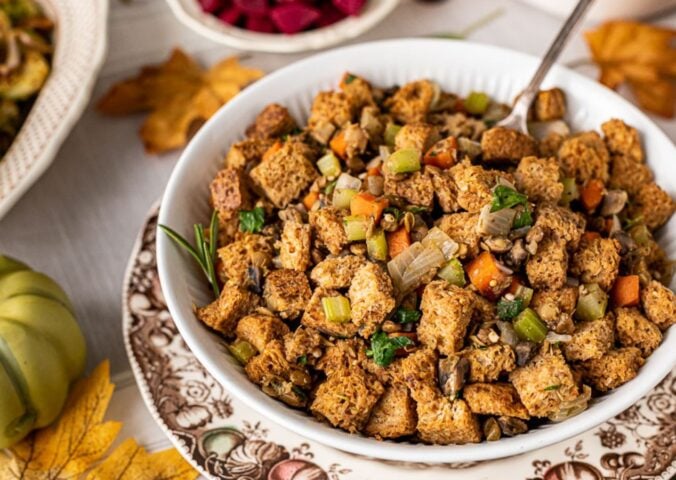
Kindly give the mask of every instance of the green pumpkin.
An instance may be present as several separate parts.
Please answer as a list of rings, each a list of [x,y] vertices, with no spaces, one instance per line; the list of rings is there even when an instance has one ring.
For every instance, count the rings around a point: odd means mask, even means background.
[[[85,341],[73,314],[73,308],[65,292],[50,278],[13,259],[0,255],[0,449],[10,446],[20,440],[32,430],[46,426],[56,419],[64,405],[70,384],[81,375],[85,364]]]

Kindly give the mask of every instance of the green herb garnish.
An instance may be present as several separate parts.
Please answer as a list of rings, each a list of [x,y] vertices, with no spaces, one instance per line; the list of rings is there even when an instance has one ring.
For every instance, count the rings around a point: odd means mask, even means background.
[[[524,306],[523,298],[516,298],[511,301],[503,298],[498,301],[497,306],[497,313],[499,318],[503,320],[510,320],[514,318],[523,310]]]
[[[406,207],[406,210],[410,212],[416,214],[425,213],[429,210],[428,209],[424,207],[415,205],[411,205],[411,206]]]
[[[404,336],[388,337],[387,334],[381,331],[382,332],[376,332],[371,338],[371,348],[367,350],[367,356],[372,357],[376,364],[384,367],[389,365],[394,359],[396,351],[399,349],[413,344],[412,340]]]
[[[552,391],[557,390],[562,386],[559,384],[555,384],[557,385],[551,385],[544,388],[545,391]]]
[[[254,209],[249,211],[245,210],[241,210],[239,213],[240,231],[252,233],[260,232],[265,222],[265,213],[263,207],[255,207]]]
[[[307,355],[301,355],[301,356],[297,358],[297,364],[303,366],[307,364]]]
[[[332,194],[334,192],[337,181],[338,180],[334,180],[334,181],[329,182],[326,186],[324,190],[324,194],[328,196]]]
[[[514,220],[513,224],[513,228],[516,229],[524,227],[533,225],[533,220],[531,212],[528,207],[517,214]]]
[[[218,232],[218,218],[217,213],[214,209],[211,219],[209,229],[209,240],[206,239],[204,228],[201,224],[194,224],[195,245],[194,247],[182,236],[169,227],[161,224],[157,226],[178,245],[190,253],[200,266],[211,286],[216,298],[221,294],[215,269]]]
[[[413,323],[417,322],[420,318],[422,314],[419,310],[411,310],[400,307],[394,312],[394,317],[397,322],[405,324],[406,323]]]
[[[527,206],[527,196],[518,192],[512,188],[504,185],[497,185],[493,192],[493,197],[491,207],[491,212],[495,212],[507,208],[511,208],[518,205],[522,205]]]
[[[355,75],[351,74],[347,74],[344,82],[345,84],[349,84],[353,82],[357,77]]]
[[[388,213],[394,216],[394,217],[397,222],[400,221],[403,216],[403,212],[399,209],[395,207],[388,207],[384,209],[384,213]]]

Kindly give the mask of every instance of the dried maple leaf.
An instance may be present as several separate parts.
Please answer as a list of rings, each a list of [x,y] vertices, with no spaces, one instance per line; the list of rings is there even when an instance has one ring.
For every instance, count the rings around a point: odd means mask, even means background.
[[[600,82],[614,90],[624,82],[630,87],[641,107],[654,113],[668,117],[673,117],[676,98],[674,82],[676,78],[676,49],[673,44],[676,37],[676,30],[628,21],[612,21],[604,24],[594,31],[586,32],[585,37],[592,54],[593,59],[600,69]]]
[[[137,77],[120,82],[113,86],[100,100],[97,107],[101,112],[111,115],[123,115],[147,111],[151,112],[141,126],[140,134],[147,152],[152,153],[159,153],[184,146],[195,131],[223,105],[238,93],[247,85],[263,76],[262,71],[241,66],[235,57],[228,58],[205,70],[190,57],[177,48],[164,64],[143,68]]]
[[[163,479],[192,480],[199,476],[174,449],[149,455],[132,440],[125,441],[109,456],[101,462],[118,435],[122,423],[103,420],[114,389],[109,377],[109,365],[107,361],[100,364],[89,377],[78,382],[70,394],[60,418],[55,424],[35,432],[0,456],[0,480],[68,480],[80,478],[89,471],[87,478],[100,480],[147,479],[158,480]],[[143,469],[143,476],[133,474]]]

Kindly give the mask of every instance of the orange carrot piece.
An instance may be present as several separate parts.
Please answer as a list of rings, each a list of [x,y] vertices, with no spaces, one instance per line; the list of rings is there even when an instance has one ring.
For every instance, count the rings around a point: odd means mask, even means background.
[[[457,149],[457,140],[453,137],[449,137],[438,142],[429,149],[425,154],[423,158],[423,163],[426,165],[430,165],[445,169],[449,168],[456,163]]]
[[[262,161],[267,161],[276,153],[282,148],[282,142],[278,140],[277,140],[265,151],[262,157]]]
[[[601,238],[601,236],[599,232],[593,231],[585,231],[582,236],[582,240],[586,242],[589,242],[595,239]]]
[[[341,159],[345,159],[346,157],[347,144],[346,144],[344,131],[340,131],[330,140],[329,144],[332,151]]]
[[[367,169],[367,176],[382,176],[382,173],[380,167],[372,167]]]
[[[385,208],[387,207],[389,203],[387,199],[382,199],[378,200],[375,196],[366,192],[361,192],[352,197],[350,204],[351,215],[360,215],[368,217],[369,216],[373,217],[376,223],[379,221]]]
[[[390,258],[394,258],[409,247],[411,243],[409,233],[403,226],[398,229],[392,232],[388,232],[387,235],[388,250]]]
[[[515,276],[513,276],[509,287],[506,292],[507,293],[516,294],[517,290],[518,291],[519,287],[523,286],[523,283]]]
[[[611,290],[611,297],[614,307],[624,307],[635,306],[639,304],[640,295],[639,276],[637,275],[630,275],[626,276],[618,276]]]
[[[481,294],[490,298],[496,298],[505,288],[509,287],[512,278],[499,268],[497,261],[490,252],[484,251],[466,266],[466,272],[471,282]]]
[[[599,180],[593,179],[588,181],[586,185],[582,188],[580,193],[581,201],[586,210],[591,211],[595,210],[601,203],[603,196],[604,184]]]
[[[303,199],[303,204],[306,208],[309,211],[315,203],[319,198],[319,192],[314,191],[310,191]]]

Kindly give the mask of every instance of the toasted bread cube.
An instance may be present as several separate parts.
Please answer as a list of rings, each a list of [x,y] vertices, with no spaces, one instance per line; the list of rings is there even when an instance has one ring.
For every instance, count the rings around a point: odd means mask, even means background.
[[[271,139],[248,138],[232,144],[226,156],[225,163],[227,167],[245,170],[250,166],[254,165],[260,161],[263,155],[272,145],[275,142]]]
[[[304,272],[288,269],[281,269],[270,272],[265,279],[263,298],[267,307],[272,311],[278,313],[283,319],[292,319],[296,318],[304,311],[306,306],[310,299],[312,294],[308,280]]]
[[[515,355],[513,350],[510,346],[503,344],[496,344],[481,348],[470,348],[460,353],[469,361],[469,370],[468,381],[481,383],[497,381],[501,375],[512,372],[516,367]]]
[[[396,384],[385,388],[384,393],[374,408],[364,430],[367,435],[372,436],[378,439],[396,438],[412,434],[416,431],[417,419],[415,403],[408,393],[408,389],[404,385]]]
[[[609,180],[609,154],[603,141],[597,132],[590,131],[577,134],[565,140],[562,144],[559,150],[558,155],[561,168],[565,177],[573,177],[580,183],[584,183],[592,179],[598,179],[605,183]]]
[[[327,335],[342,338],[347,338],[355,336],[358,330],[358,326],[352,322],[341,323],[331,322],[326,319],[321,300],[325,297],[333,297],[341,294],[338,291],[319,287],[314,290],[310,300],[306,306],[304,313],[301,319],[301,323],[307,327],[314,328]]]
[[[433,166],[425,166],[425,173],[431,177],[435,196],[440,207],[444,213],[451,213],[460,210],[460,206],[457,202],[457,189],[449,170],[443,170]]]
[[[672,325],[676,323],[676,297],[672,291],[656,280],[652,280],[641,290],[641,300],[646,316],[662,330],[665,330]]]
[[[250,177],[254,183],[277,208],[283,208],[296,198],[319,176],[312,161],[307,155],[308,149],[299,142],[285,142],[279,150],[261,162],[251,170]]]
[[[269,238],[258,234],[245,234],[239,239],[217,250],[218,262],[216,267],[220,280],[224,283],[228,283],[244,287],[252,285],[252,267],[266,269],[271,265],[274,252]],[[261,285],[255,285],[258,289]]]
[[[429,348],[438,349],[441,354],[450,355],[458,351],[462,348],[466,331],[474,310],[474,298],[471,292],[450,284],[445,279],[429,282],[422,293],[421,305],[422,315],[417,331],[420,342]]]
[[[656,230],[666,223],[676,210],[676,203],[667,192],[662,189],[654,182],[649,182],[640,186],[633,195],[628,210],[629,215],[633,218],[641,217],[646,226],[652,230]]]
[[[280,339],[285,335],[289,333],[289,329],[287,325],[275,316],[263,313],[252,313],[240,319],[237,325],[235,332],[238,338],[246,341],[252,345],[260,352],[262,351],[269,342],[275,339]]]
[[[430,121],[439,127],[441,134],[446,136],[461,137],[469,138],[474,141],[478,141],[483,133],[487,130],[486,123],[479,119],[468,116],[461,112],[453,113],[442,112],[442,113],[430,115]]]
[[[481,441],[481,429],[477,418],[464,400],[458,399],[452,401],[448,398],[443,396],[438,390],[428,388],[429,392],[424,401],[417,401],[416,410],[418,418],[417,429],[419,438],[424,442],[443,445],[454,444],[477,443]]]
[[[251,198],[242,171],[232,167],[228,167],[219,171],[216,176],[210,184],[211,202],[214,208],[220,212],[227,212],[248,207],[251,203]]]
[[[479,415],[487,415],[506,416],[520,418],[526,420],[530,418],[527,410],[520,400],[515,388],[510,383],[474,383],[464,387],[463,392],[463,397],[472,412]]]
[[[253,124],[247,128],[246,133],[248,137],[266,139],[279,137],[292,131],[297,128],[297,124],[286,108],[276,103],[271,103],[264,108],[257,116]]]
[[[557,157],[560,148],[564,141],[568,137],[555,132],[551,132],[544,138],[539,142],[538,150],[540,156],[545,158],[552,157]]]
[[[564,288],[553,290],[539,290],[534,293],[531,302],[531,308],[536,311],[541,320],[547,324],[548,328],[560,334],[568,334],[573,332],[574,328],[573,316],[576,306],[578,294],[578,289],[573,287],[562,287]]]
[[[281,236],[281,243],[279,255],[280,264],[284,268],[295,270],[303,272],[307,269],[310,263],[311,237],[311,227],[307,224],[292,222],[285,222],[283,228]]]
[[[539,353],[524,366],[516,369],[510,374],[510,381],[516,389],[521,400],[531,416],[546,417],[557,413],[563,403],[572,401],[580,394],[574,376],[559,349],[544,345]]]
[[[386,175],[384,183],[384,193],[389,196],[399,197],[414,205],[428,208],[432,207],[434,199],[434,188],[431,176],[424,171],[420,171],[407,175]]]
[[[313,366],[316,365],[317,359],[321,356],[324,344],[324,341],[321,335],[317,330],[301,325],[283,337],[284,348],[286,359],[291,363],[306,363]]]
[[[526,270],[529,281],[534,288],[541,289],[560,289],[565,285],[567,277],[568,259],[565,241],[546,237],[538,244],[537,252],[529,258],[526,264]]]
[[[555,158],[539,158],[532,156],[521,158],[515,173],[516,185],[518,190],[527,194],[530,201],[556,204],[559,200],[563,192],[563,185],[560,181],[559,174],[559,167]]]
[[[327,207],[310,212],[309,217],[309,222],[315,234],[316,239],[323,244],[330,253],[337,256],[348,243],[347,237],[343,223],[343,212],[332,207]]]
[[[639,310],[635,308],[619,308],[615,310],[616,318],[616,325],[617,337],[620,344],[625,347],[635,347],[639,349],[644,357],[647,357],[658,347],[662,340],[662,335],[658,326],[643,316]]]
[[[570,341],[563,344],[563,351],[567,360],[572,361],[584,361],[596,358],[599,358],[613,348],[615,338],[614,331],[614,322],[612,313],[608,313],[604,318],[588,321],[584,321],[577,325]]]
[[[586,222],[584,218],[581,214],[574,212],[569,209],[553,205],[543,205],[536,209],[535,218],[535,223],[527,239],[528,241],[538,233],[547,234],[557,239],[564,241],[568,249],[573,251],[577,248],[585,230]]]
[[[260,299],[257,295],[243,288],[226,284],[222,289],[219,298],[210,304],[196,310],[197,317],[208,326],[228,337],[233,337],[235,332],[235,328],[239,319],[251,312],[259,305]]]
[[[458,257],[462,259],[468,258],[472,258],[478,255],[480,250],[480,235],[477,228],[479,216],[479,213],[460,212],[448,215],[444,215],[438,222],[438,227],[459,244]]]
[[[484,323],[493,324],[498,319],[497,310],[497,304],[472,290],[469,290],[472,292],[475,306],[473,316],[473,320],[480,324]]]
[[[385,100],[385,105],[397,121],[404,124],[424,122],[428,113],[433,105],[433,102],[438,95],[439,89],[438,85],[428,80],[418,80],[406,84],[401,87],[389,98]]]
[[[339,128],[352,121],[356,113],[355,106],[344,92],[336,92],[328,91],[318,93],[314,98],[308,123],[308,127],[312,136],[319,142],[323,144],[327,143],[334,132]]]
[[[364,79],[356,75],[346,72],[341,79],[340,86],[341,91],[345,94],[351,106],[353,111],[360,111],[363,107],[375,105],[372,88],[370,84]]]
[[[377,329],[395,307],[394,293],[391,278],[379,265],[367,261],[355,274],[348,292],[351,305],[351,321],[359,327],[359,334],[368,339]]]
[[[437,373],[438,356],[435,350],[428,348],[423,348],[415,351],[402,359],[399,365],[398,380],[404,382],[408,387],[414,400],[422,402],[429,393],[430,389],[436,388],[437,384]]]
[[[533,112],[536,120],[541,121],[548,121],[560,119],[564,117],[566,112],[566,100],[564,92],[559,88],[554,88],[552,89],[539,91],[536,97],[533,108]]]
[[[312,270],[310,274],[311,280],[318,286],[330,289],[339,289],[349,287],[355,274],[366,262],[365,258],[355,255],[346,255],[344,256],[327,258],[318,263]]]
[[[475,213],[480,211],[482,207],[491,202],[493,197],[492,188],[495,184],[497,178],[495,172],[487,170],[479,166],[473,165],[467,161],[464,161],[450,168],[450,172],[456,185],[458,205],[469,212]]]
[[[614,154],[611,157],[611,172],[609,180],[609,188],[624,190],[631,196],[635,195],[640,189],[642,185],[653,181],[653,174],[649,167],[645,164],[641,163],[626,155]]]
[[[348,370],[354,368],[361,368],[369,362],[366,355],[367,346],[364,340],[358,337],[346,339],[339,339],[327,345],[322,356],[319,359],[316,365],[317,370],[323,371],[328,376],[337,371],[342,370]]]
[[[635,347],[626,347],[609,351],[603,356],[597,359],[590,360],[583,363],[583,379],[599,391],[604,392],[614,389],[633,379],[638,373],[639,368],[643,365],[644,361],[641,355],[641,351]]]
[[[611,119],[601,125],[606,146],[609,152],[614,155],[620,155],[628,157],[638,163],[644,163],[645,157],[638,132],[636,128],[629,126],[619,119]]]
[[[580,281],[587,284],[592,283],[596,283],[604,290],[609,290],[612,286],[618,274],[621,259],[619,253],[621,248],[619,243],[616,239],[596,238],[589,241],[582,242],[580,246],[572,257],[570,269],[572,274],[578,277]]]
[[[380,382],[361,368],[357,367],[348,370],[342,369],[331,373],[324,382],[320,384],[315,393],[315,397],[310,407],[312,412],[317,416],[326,420],[332,425],[353,433],[361,431],[367,423],[373,409],[384,392],[384,388]]]
[[[425,123],[417,123],[415,124],[406,124],[401,128],[395,137],[395,150],[407,148],[415,149],[423,153],[425,152],[440,139],[438,131],[435,126]]]
[[[493,127],[483,133],[481,140],[482,160],[487,163],[507,162],[516,164],[524,157],[533,156],[537,155],[538,151],[537,143],[535,139],[528,135],[517,131],[503,127]]]

